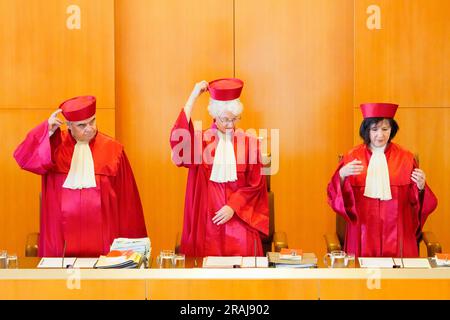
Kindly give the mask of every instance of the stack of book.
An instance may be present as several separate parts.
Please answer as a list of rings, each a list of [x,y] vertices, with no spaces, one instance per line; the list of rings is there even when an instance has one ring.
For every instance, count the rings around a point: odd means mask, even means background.
[[[304,253],[299,249],[283,249],[279,252],[267,252],[269,262],[269,266],[280,268],[317,268],[317,258],[314,253]]]
[[[126,251],[112,250],[105,256],[101,255],[98,260],[94,266],[94,268],[102,269],[123,268],[138,268],[142,264],[143,260],[143,256],[139,253],[135,252],[131,250]]]
[[[111,246],[110,251],[114,250],[125,251],[131,250],[140,254],[148,260],[149,260],[151,252],[151,243],[149,237],[145,238],[116,238]]]
[[[150,259],[151,249],[151,243],[149,237],[145,238],[116,238],[110,248],[110,252],[105,256],[100,256],[94,268],[139,268],[143,263],[147,263]]]
[[[448,253],[437,253],[435,256],[435,262],[437,267],[442,267],[447,266],[445,267],[450,267],[450,254]]]

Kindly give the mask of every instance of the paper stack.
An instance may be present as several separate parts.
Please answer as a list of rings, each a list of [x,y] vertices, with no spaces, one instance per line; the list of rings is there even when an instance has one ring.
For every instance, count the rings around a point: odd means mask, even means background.
[[[264,268],[268,267],[268,257],[262,257],[248,256],[244,257],[240,256],[208,256],[204,257],[202,267],[205,268]]]
[[[445,266],[450,266],[450,254],[446,253],[437,253],[435,256],[436,266],[440,267]]]
[[[112,250],[105,256],[100,256],[97,262],[94,267],[95,268],[103,269],[120,268],[138,268],[143,261],[143,255],[137,252],[130,250],[126,251]]]
[[[132,250],[130,251],[136,252],[140,254],[148,260],[149,260],[151,252],[151,243],[149,237],[145,238],[116,238],[111,246],[110,250],[127,251]]]
[[[294,259],[291,257],[287,258],[282,258],[280,252],[268,252],[269,265],[278,268],[317,268],[317,256],[313,253],[302,253],[301,259]]]

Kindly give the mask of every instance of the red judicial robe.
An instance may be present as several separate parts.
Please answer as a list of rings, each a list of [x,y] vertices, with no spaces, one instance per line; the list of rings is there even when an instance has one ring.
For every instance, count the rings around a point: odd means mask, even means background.
[[[96,187],[73,190],[62,187],[69,171],[73,152],[76,141],[68,131],[63,131],[59,129],[49,138],[47,120],[29,132],[26,138],[15,151],[14,156],[17,162],[22,169],[38,174],[42,176],[42,198],[40,222],[39,256],[54,257],[62,256],[65,242],[66,246],[65,256],[87,256],[94,257],[107,253],[114,239],[118,237],[146,237],[147,235],[140,198],[129,162],[120,143],[99,132],[89,143],[93,157],[96,183]]]
[[[245,135],[245,154],[246,160],[244,164],[237,163],[237,181],[222,183],[217,183],[209,180],[211,175],[212,165],[204,162],[200,164],[194,164],[194,130],[191,120],[189,124],[182,109],[171,132],[177,129],[183,129],[189,132],[191,153],[190,160],[176,164],[189,168],[186,191],[183,228],[180,251],[189,256],[201,257],[206,256],[254,256],[256,244],[256,255],[262,256],[263,252],[260,235],[267,235],[269,227],[269,218],[268,197],[265,177],[260,174],[262,166],[260,160],[255,164],[249,164],[249,136]],[[225,205],[230,206],[235,212],[232,218],[224,224],[216,225],[211,221],[216,212]],[[214,141],[207,142],[203,141],[199,146],[200,154]],[[177,152],[174,148],[179,142],[170,140],[173,153]],[[234,140],[235,155],[237,158],[237,131]],[[197,137],[202,137],[202,131],[196,132]]]
[[[347,153],[339,165],[328,186],[328,202],[335,212],[345,218],[347,225],[344,250],[357,256],[376,257],[386,256],[405,257],[415,257],[419,256],[418,247],[418,240],[428,215],[437,207],[437,199],[427,184],[422,194],[411,179],[411,174],[417,166],[412,153],[391,142],[384,150],[388,165],[392,200],[383,201],[364,196],[365,183],[368,165],[372,152],[365,144],[357,146]],[[361,160],[365,170],[359,175],[347,177],[344,181],[342,188],[340,183],[339,168],[355,159]]]

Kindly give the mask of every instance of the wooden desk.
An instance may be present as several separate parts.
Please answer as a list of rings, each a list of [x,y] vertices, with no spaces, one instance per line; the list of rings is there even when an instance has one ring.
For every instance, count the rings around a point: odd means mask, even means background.
[[[137,270],[121,269],[115,270],[81,269],[34,269],[40,259],[23,257],[19,262],[22,269],[0,269],[0,299],[224,299],[379,299],[450,299],[450,269],[331,269],[320,268],[316,269],[205,269],[197,268],[175,269],[143,269]]]

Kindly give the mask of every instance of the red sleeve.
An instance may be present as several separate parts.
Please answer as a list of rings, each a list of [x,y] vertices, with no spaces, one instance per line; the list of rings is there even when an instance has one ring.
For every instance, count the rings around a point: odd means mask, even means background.
[[[57,129],[50,139],[48,129],[48,122],[44,121],[28,133],[25,139],[16,149],[14,153],[14,157],[19,166],[23,169],[41,175],[45,174],[52,168],[54,164],[52,160],[52,150],[54,149],[54,145],[60,142],[61,138],[60,139],[61,129]]]
[[[268,235],[269,229],[269,217],[268,196],[265,176],[261,175],[262,164],[256,164],[254,165],[249,165],[249,169],[246,177],[247,185],[240,188],[229,196],[227,205],[231,207],[239,217],[241,219],[247,223],[247,224],[265,235]]]
[[[120,221],[119,230],[120,237],[136,238],[147,237],[146,227],[140,197],[133,173],[129,162],[124,152],[122,152],[121,158],[115,182],[115,190],[118,198],[119,220]]]
[[[410,183],[410,201],[412,206],[415,213],[416,220],[417,226],[416,235],[420,236],[423,227],[429,215],[436,209],[438,201],[436,197],[432,191],[426,183],[424,189],[421,193],[415,183]],[[414,161],[413,169],[418,168],[416,161]]]
[[[172,161],[178,166],[191,167],[194,163],[194,155],[200,155],[199,163],[201,162],[202,150],[202,140],[201,138],[202,132],[194,132],[194,128],[191,121],[188,122],[183,107],[171,131],[170,139],[170,143],[172,151]],[[199,134],[199,144],[194,146],[194,141],[196,138]],[[198,152],[193,152],[196,147]]]
[[[328,197],[328,202],[331,207],[334,211],[342,216],[348,222],[356,222],[357,218],[357,214],[354,195],[349,179],[345,179],[341,188],[341,184],[339,172],[340,169],[344,164],[342,160],[337,169],[331,179],[328,185],[327,191]]]

